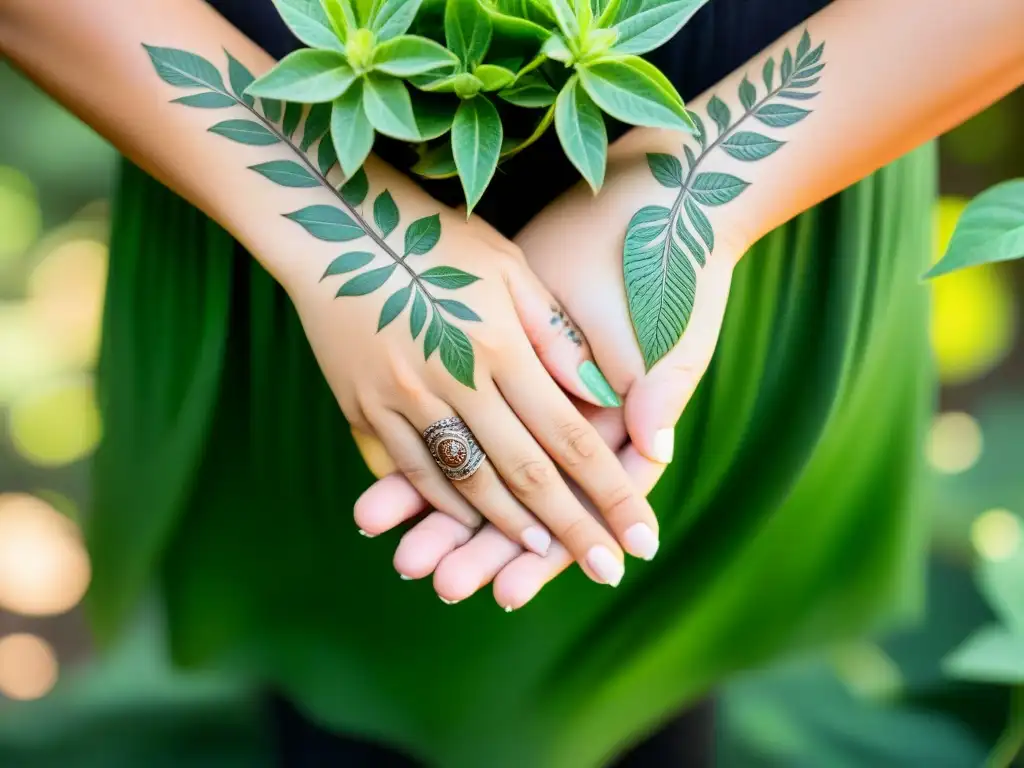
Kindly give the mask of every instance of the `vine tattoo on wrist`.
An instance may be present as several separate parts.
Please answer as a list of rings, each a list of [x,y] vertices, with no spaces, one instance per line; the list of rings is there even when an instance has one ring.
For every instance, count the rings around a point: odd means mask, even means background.
[[[372,226],[360,210],[369,190],[369,181],[362,168],[337,188],[326,178],[337,163],[337,153],[329,133],[332,111],[330,103],[316,104],[307,110],[300,104],[261,99],[258,111],[255,98],[245,92],[256,78],[227,51],[229,89],[220,71],[209,60],[187,51],[144,45],[159,77],[171,86],[197,91],[171,102],[201,109],[242,108],[248,113],[244,119],[228,119],[211,126],[208,131],[233,141],[252,146],[286,145],[296,160],[274,160],[249,167],[277,185],[292,188],[325,188],[335,196],[338,205],[313,205],[282,215],[302,226],[311,237],[340,244],[367,237],[392,263],[373,267],[377,254],[363,250],[347,251],[330,262],[320,280],[365,269],[341,284],[335,297],[368,295],[381,288],[397,271],[405,272],[410,281],[385,300],[378,321],[378,333],[398,318],[410,303],[409,330],[414,340],[423,332],[424,360],[429,360],[435,350],[448,373],[465,386],[474,388],[475,353],[469,336],[448,318],[477,323],[482,318],[462,301],[435,296],[433,289],[456,290],[476,282],[480,278],[452,266],[434,266],[419,272],[407,259],[427,255],[442,237],[439,213],[418,219],[407,226],[400,253],[387,240],[400,224],[400,210],[387,188],[377,195],[372,206]],[[315,163],[306,155],[317,144]]]
[[[717,127],[717,137],[712,142],[698,113],[689,113],[698,129],[699,155],[688,145],[683,146],[687,167],[685,177],[681,160],[670,154],[647,154],[647,161],[654,178],[665,187],[679,190],[672,207],[646,206],[635,213],[628,226],[623,249],[624,276],[631,319],[648,370],[678,343],[689,321],[696,295],[697,268],[703,268],[715,245],[714,229],[701,207],[721,206],[737,198],[750,184],[732,174],[697,170],[719,148],[734,159],[752,163],[769,157],[786,143],[756,131],[736,130],[751,117],[770,128],[786,128],[804,119],[812,111],[791,103],[812,100],[819,92],[811,90],[820,80],[824,42],[812,49],[810,34],[805,30],[794,53],[787,47],[781,57],[776,85],[776,58],[769,58],[762,71],[765,94],[759,99],[758,88],[745,75],[737,92],[744,111],[734,120],[727,104],[714,95],[707,105],[707,114]]]

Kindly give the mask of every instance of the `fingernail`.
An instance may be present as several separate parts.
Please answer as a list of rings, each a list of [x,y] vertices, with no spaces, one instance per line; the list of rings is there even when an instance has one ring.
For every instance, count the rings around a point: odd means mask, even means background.
[[[588,565],[603,582],[614,587],[619,584],[624,574],[624,566],[606,546],[598,545],[590,549],[586,557]]]
[[[668,464],[672,461],[674,450],[674,429],[663,429],[655,432],[653,443],[653,453],[656,460],[664,464]]]
[[[504,605],[504,610],[506,613],[510,613],[513,611],[513,607],[510,605],[506,605],[505,607]]]
[[[361,536],[368,538],[375,538],[377,534],[372,534],[360,528],[359,527],[358,532]]]
[[[439,595],[439,598],[444,604],[449,605],[453,605],[459,602],[458,600],[450,601]]]
[[[544,529],[538,526],[531,526],[522,531],[522,540],[528,549],[541,556],[545,556],[548,552],[551,542],[550,534]]]
[[[400,579],[404,581],[409,581],[413,578],[402,573],[399,573]]]
[[[648,561],[653,559],[659,549],[659,539],[647,524],[638,523],[625,530],[624,538],[627,548],[631,553]]]
[[[603,407],[620,407],[622,403],[618,395],[611,386],[598,367],[590,360],[586,360],[578,367],[578,374],[585,385]]]

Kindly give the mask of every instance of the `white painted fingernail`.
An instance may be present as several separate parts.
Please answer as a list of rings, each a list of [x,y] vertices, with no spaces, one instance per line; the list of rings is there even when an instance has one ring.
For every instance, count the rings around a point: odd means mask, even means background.
[[[377,534],[372,534],[360,528],[359,527],[358,531],[361,536],[368,538],[375,538]]]
[[[504,605],[504,610],[506,613],[510,613],[513,611],[513,607],[510,605],[506,605],[505,607]]]
[[[587,562],[592,571],[605,583],[614,587],[619,584],[624,574],[624,566],[606,546],[598,545],[591,548],[586,556]]]
[[[444,604],[449,605],[453,605],[459,602],[458,600],[450,601],[439,595],[439,598]]]
[[[531,526],[522,531],[522,541],[528,549],[541,556],[546,556],[551,544],[551,536],[544,528],[537,526]]]
[[[400,579],[404,581],[408,581],[413,580],[412,577],[406,575],[402,573],[399,573]]]
[[[663,429],[655,432],[653,443],[653,450],[654,458],[661,463],[668,464],[672,461],[674,450],[674,429]]]
[[[650,527],[642,523],[637,523],[626,530],[623,537],[627,548],[632,554],[648,561],[653,559],[659,549],[659,540]]]

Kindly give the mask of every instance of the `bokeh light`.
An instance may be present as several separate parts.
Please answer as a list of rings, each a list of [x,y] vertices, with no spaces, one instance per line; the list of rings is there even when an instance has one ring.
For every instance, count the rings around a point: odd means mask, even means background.
[[[932,467],[938,471],[947,474],[956,474],[967,470],[976,464],[981,455],[983,444],[982,431],[977,421],[967,413],[957,412],[946,412],[938,415],[933,422],[926,446],[927,458]]]
[[[996,561],[1008,559],[1016,553],[1021,543],[1022,534],[1020,519],[1007,509],[997,508],[984,512],[973,521],[971,528],[971,542],[978,554],[985,559]]]
[[[58,679],[58,662],[52,647],[42,638],[26,633],[19,633],[0,638],[0,693],[11,699],[25,701],[41,698],[51,691]]]
[[[26,176],[16,169],[0,165],[0,268],[23,255],[26,250],[30,248],[40,234],[42,219],[37,193],[33,184]]]
[[[2,363],[0,367],[0,404],[9,402],[19,393],[29,388],[35,383],[50,377],[59,371],[61,364],[49,340],[41,332],[35,319],[24,302],[0,302],[0,349],[2,353]]]
[[[10,433],[15,449],[30,462],[43,466],[59,466],[81,459],[92,451],[100,438],[101,427],[92,378],[83,375],[66,378],[22,395],[13,401],[10,410]]]
[[[375,437],[352,429],[352,436],[368,468],[378,479],[396,471],[395,464],[379,440]]]
[[[0,494],[0,607],[27,616],[57,615],[68,611],[80,602],[89,584],[91,573],[90,564],[77,525],[41,499],[25,494]]]

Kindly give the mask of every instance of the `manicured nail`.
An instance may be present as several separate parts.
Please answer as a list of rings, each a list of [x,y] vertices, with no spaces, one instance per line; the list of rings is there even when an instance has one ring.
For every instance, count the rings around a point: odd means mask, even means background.
[[[578,374],[585,385],[603,407],[620,407],[622,403],[618,395],[611,386],[598,367],[590,360],[586,360],[578,367]]]
[[[656,460],[664,464],[668,464],[672,461],[674,450],[674,429],[663,429],[655,432],[653,443],[653,453]]]
[[[439,598],[444,604],[449,605],[453,605],[459,602],[458,600],[450,601],[439,595]]]
[[[510,613],[513,611],[513,607],[510,605],[506,605],[505,607],[504,605],[504,610],[506,613]]]
[[[624,566],[606,546],[598,545],[591,548],[586,556],[587,562],[592,571],[605,583],[614,587],[619,584],[624,574]]]
[[[548,552],[551,542],[551,536],[546,530],[538,526],[531,526],[522,531],[522,540],[528,549],[541,556],[546,556]]]
[[[408,581],[413,580],[412,577],[406,575],[402,573],[399,573],[400,579],[404,581]]]
[[[358,532],[361,536],[368,538],[375,538],[377,534],[372,534],[360,528],[359,527]]]
[[[648,561],[653,559],[659,549],[659,540],[650,527],[642,523],[636,523],[625,531],[624,538],[627,549],[636,556]]]

